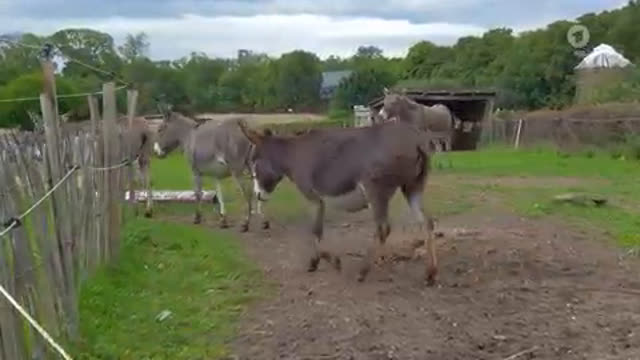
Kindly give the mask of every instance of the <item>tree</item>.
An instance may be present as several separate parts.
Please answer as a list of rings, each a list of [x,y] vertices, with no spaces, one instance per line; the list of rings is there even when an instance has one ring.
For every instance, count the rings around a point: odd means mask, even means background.
[[[383,50],[375,46],[359,46],[356,53],[355,57],[374,58],[379,58],[383,57]]]
[[[0,103],[0,127],[13,127],[18,126],[24,130],[33,130],[33,125],[28,115],[28,110],[39,114],[40,110],[40,104],[38,100],[32,100],[28,101],[24,101],[6,102]],[[4,86],[0,88],[0,99],[11,99],[32,97],[37,99],[43,88],[43,77],[41,71],[21,75]],[[59,112],[64,113],[86,102],[84,98],[62,98],[58,100]],[[69,94],[77,91],[69,80],[62,77],[56,77],[57,94]]]
[[[125,40],[125,42],[118,48],[119,52],[126,62],[130,63],[135,60],[142,57],[147,57],[150,45],[147,34],[144,32],[140,32],[134,35],[128,33]]]
[[[22,35],[8,37],[13,41],[9,42],[0,42],[0,84],[6,84],[23,74],[28,73],[40,68],[38,57],[38,48],[43,42],[41,38],[31,34],[22,34]],[[21,46],[14,43],[15,41],[29,46]]]
[[[409,50],[407,56],[404,61],[405,73],[407,78],[427,78],[432,76],[435,70],[444,64],[453,60],[453,52],[451,48],[438,46],[428,41],[421,41],[412,46]]]
[[[319,105],[320,101],[320,88],[322,80],[320,60],[315,54],[301,50],[297,50],[283,55],[277,62],[277,67],[276,92],[282,106],[296,108],[313,108]]]
[[[113,38],[108,34],[89,29],[65,29],[54,33],[49,39],[62,54],[62,56],[71,59],[66,65],[63,71],[64,76],[79,78],[84,78],[86,82],[93,79],[95,82],[89,85],[92,89],[98,89],[103,81],[113,80],[113,74],[119,74],[121,70],[122,60],[118,55],[114,43]]]
[[[366,104],[377,96],[382,96],[384,87],[390,87],[399,79],[390,71],[381,70],[374,68],[361,69],[354,72],[347,78],[342,81],[335,93],[331,106],[332,110],[349,110],[355,105],[361,105]]]
[[[219,59],[212,59],[201,53],[192,53],[190,57],[181,68],[181,72],[184,72],[186,90],[187,94],[195,110],[210,110],[215,108],[218,104],[218,94],[219,90],[218,85],[220,80],[230,66],[230,61]]]

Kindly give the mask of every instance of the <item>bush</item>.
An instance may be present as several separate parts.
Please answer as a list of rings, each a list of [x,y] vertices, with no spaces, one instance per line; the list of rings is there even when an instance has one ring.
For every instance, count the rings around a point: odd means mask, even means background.
[[[619,82],[609,86],[605,86],[595,92],[590,100],[591,103],[598,104],[612,102],[635,102],[640,100],[640,70],[635,69],[625,81]]]
[[[27,101],[21,101],[0,103],[0,127],[19,127],[24,130],[33,130],[33,124],[27,113],[29,111],[36,113],[40,113],[40,104],[38,100],[31,100]],[[43,78],[40,72],[31,73],[23,75],[13,80],[0,89],[0,99],[12,99],[30,97],[38,97],[43,88]],[[64,113],[86,102],[86,98],[80,97],[78,98],[64,98],[58,100],[59,113]],[[67,94],[76,92],[76,89],[69,80],[62,78],[57,78],[56,81],[57,94]]]

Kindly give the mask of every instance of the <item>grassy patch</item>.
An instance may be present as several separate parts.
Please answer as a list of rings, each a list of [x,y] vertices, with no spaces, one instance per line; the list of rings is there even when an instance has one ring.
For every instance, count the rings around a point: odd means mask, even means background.
[[[224,355],[224,342],[234,332],[234,321],[249,302],[264,293],[265,286],[256,267],[247,260],[230,232],[208,230],[204,228],[155,220],[137,219],[127,226],[121,257],[115,266],[101,271],[86,284],[81,293],[81,308],[83,340],[77,347],[78,359],[212,359]],[[428,209],[436,216],[459,214],[484,205],[487,195],[528,216],[554,216],[577,226],[607,229],[623,246],[640,247],[640,181],[640,162],[615,158],[606,152],[590,151],[569,155],[544,147],[517,151],[506,148],[493,147],[479,151],[436,155],[435,162],[443,165],[435,167],[428,184],[425,199]],[[307,216],[308,205],[291,182],[283,180],[264,210],[271,219],[285,223],[295,221]],[[155,189],[192,189],[191,172],[182,154],[174,154],[165,159],[152,161],[152,178]],[[608,198],[610,203],[602,208],[554,203],[552,197],[565,192],[582,192],[599,194]],[[225,200],[231,217],[240,217],[244,205],[238,188],[230,178],[223,182]],[[193,213],[193,204],[156,204],[157,213],[185,216]],[[402,215],[406,205],[399,193],[392,202],[393,213]],[[172,314],[161,322],[155,318],[166,309]],[[204,206],[206,216],[213,216],[212,205]],[[205,179],[205,188],[213,188],[212,180]],[[577,182],[554,181],[571,177]],[[505,180],[528,179],[520,183]]]
[[[605,152],[595,152],[588,154],[583,153],[571,154],[561,153],[549,147],[541,147],[523,150],[516,150],[512,148],[493,146],[480,151],[466,152],[457,152],[446,154],[452,160],[452,168],[445,167],[439,171],[446,173],[463,173],[488,176],[575,176],[594,178],[616,178],[622,176],[627,176],[633,173],[640,174],[640,163],[635,161],[615,159]]]
[[[450,154],[454,167],[440,169],[435,172],[442,174],[457,175],[458,187],[464,186],[487,192],[502,199],[506,203],[521,213],[528,216],[549,216],[560,217],[578,226],[604,229],[617,239],[621,245],[629,247],[640,246],[640,214],[637,205],[640,201],[640,162],[633,160],[616,158],[604,151],[591,151],[572,154],[559,153],[552,149],[544,147],[522,150],[494,147],[480,151]],[[584,206],[553,202],[553,196],[569,192],[590,193],[606,197],[610,203],[605,207]],[[519,186],[512,184],[495,181],[507,177],[517,177],[530,180]],[[560,181],[554,185],[552,181],[572,178],[578,181],[575,185],[568,186]],[[481,184],[482,178],[486,181],[486,185]]]
[[[79,359],[213,359],[225,354],[224,342],[233,332],[234,321],[250,301],[264,293],[259,270],[246,258],[232,236],[225,232],[215,232],[197,227],[155,220],[133,220],[125,230],[124,244],[120,258],[114,265],[98,272],[82,289],[80,301],[83,342],[78,345]],[[161,322],[157,317],[165,310],[171,313]]]

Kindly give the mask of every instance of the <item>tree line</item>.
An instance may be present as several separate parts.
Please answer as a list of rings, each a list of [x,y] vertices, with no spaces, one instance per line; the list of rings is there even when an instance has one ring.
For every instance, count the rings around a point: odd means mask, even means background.
[[[631,0],[626,6],[615,10],[585,14],[574,21],[557,21],[544,28],[516,34],[509,28],[494,28],[479,36],[461,37],[453,46],[440,46],[425,40],[412,45],[405,57],[388,57],[376,46],[361,46],[353,56],[345,58],[334,56],[323,59],[309,51],[297,50],[275,57],[249,51],[239,51],[238,57],[230,59],[214,58],[195,52],[177,60],[153,61],[148,56],[150,41],[145,33],[128,35],[123,44],[117,47],[111,35],[89,29],[64,29],[44,38],[29,33],[13,37],[14,42],[0,42],[0,99],[35,96],[39,93],[41,79],[37,48],[46,42],[52,43],[69,60],[58,76],[58,93],[68,93],[98,90],[103,82],[116,77],[140,90],[140,112],[154,111],[157,100],[173,103],[184,111],[249,112],[310,111],[329,111],[337,116],[347,113],[354,104],[365,104],[374,97],[381,95],[383,87],[412,88],[469,88],[492,89],[498,91],[498,107],[510,109],[558,108],[572,104],[576,84],[574,67],[580,62],[580,55],[567,39],[568,29],[577,22],[586,26],[591,36],[587,51],[601,43],[610,44],[634,63],[640,62],[640,43],[636,38],[636,24],[640,23],[640,0]],[[0,126],[29,126],[26,110],[38,111],[38,103],[22,102],[18,103],[0,103]],[[640,98],[640,76],[636,75],[602,94],[602,101],[634,100]],[[320,93],[323,71],[351,70],[351,74],[342,80],[330,99],[324,99]],[[76,110],[78,118],[86,118],[85,98],[60,100],[61,111]],[[93,67],[105,70],[97,73]]]

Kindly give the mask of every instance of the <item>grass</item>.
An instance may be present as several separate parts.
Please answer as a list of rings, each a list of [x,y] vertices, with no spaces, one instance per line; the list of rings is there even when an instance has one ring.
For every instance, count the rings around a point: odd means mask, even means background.
[[[237,318],[253,300],[270,293],[257,268],[246,258],[231,231],[215,231],[188,224],[158,220],[135,219],[127,225],[121,257],[114,266],[101,270],[83,287],[80,300],[83,341],[77,345],[77,359],[215,359],[225,355],[225,342],[234,332]],[[452,167],[435,166],[427,191],[427,207],[437,216],[459,214],[488,205],[479,194],[484,193],[525,216],[548,217],[565,221],[572,226],[605,229],[624,247],[640,247],[640,181],[640,161],[615,159],[606,152],[587,152],[569,155],[544,147],[516,151],[508,148],[492,147],[481,151],[446,154],[452,162]],[[284,222],[298,221],[308,214],[307,205],[292,184],[285,181],[278,188],[264,210],[272,220]],[[155,189],[192,189],[191,173],[182,155],[176,154],[159,161],[152,161],[152,178]],[[580,192],[600,194],[611,200],[607,206],[601,207],[559,204],[552,201],[552,196],[567,192]],[[227,179],[223,184],[225,200],[232,217],[241,216],[240,193],[233,181]],[[156,214],[171,218],[190,216],[193,212],[193,204],[170,205],[156,204]],[[407,208],[399,195],[392,202],[394,210]],[[173,314],[162,322],[155,319],[165,309]],[[436,154],[435,163],[446,164],[448,159]],[[206,205],[205,216],[213,216],[212,206]],[[205,188],[211,189],[213,185],[210,179],[205,179]],[[567,178],[575,180],[570,182],[558,181]]]
[[[522,214],[535,217],[551,216],[565,220],[571,224],[582,227],[598,228],[612,235],[620,245],[627,247],[640,247],[640,210],[637,206],[640,201],[640,161],[612,158],[608,152],[585,152],[571,155],[558,152],[550,148],[544,147],[521,150],[493,147],[481,151],[450,154],[454,167],[438,170],[442,174],[457,175],[459,184],[480,191],[486,191],[501,198],[504,202]],[[554,202],[553,196],[570,192],[602,195],[608,199],[609,204],[603,207],[583,206]],[[518,185],[507,183],[491,183],[492,180],[507,177],[534,180]],[[572,178],[577,183],[570,185],[552,182],[565,178]],[[491,185],[481,185],[483,179]]]
[[[82,289],[80,301],[83,342],[78,345],[79,359],[213,359],[225,354],[224,342],[233,332],[236,318],[245,310],[246,305],[264,293],[265,288],[258,270],[244,255],[232,235],[225,232],[216,232],[192,226],[163,221],[139,219],[129,223],[125,231],[124,245],[120,258],[113,266],[99,271]],[[157,317],[165,310],[171,312],[170,316],[161,321]]]

